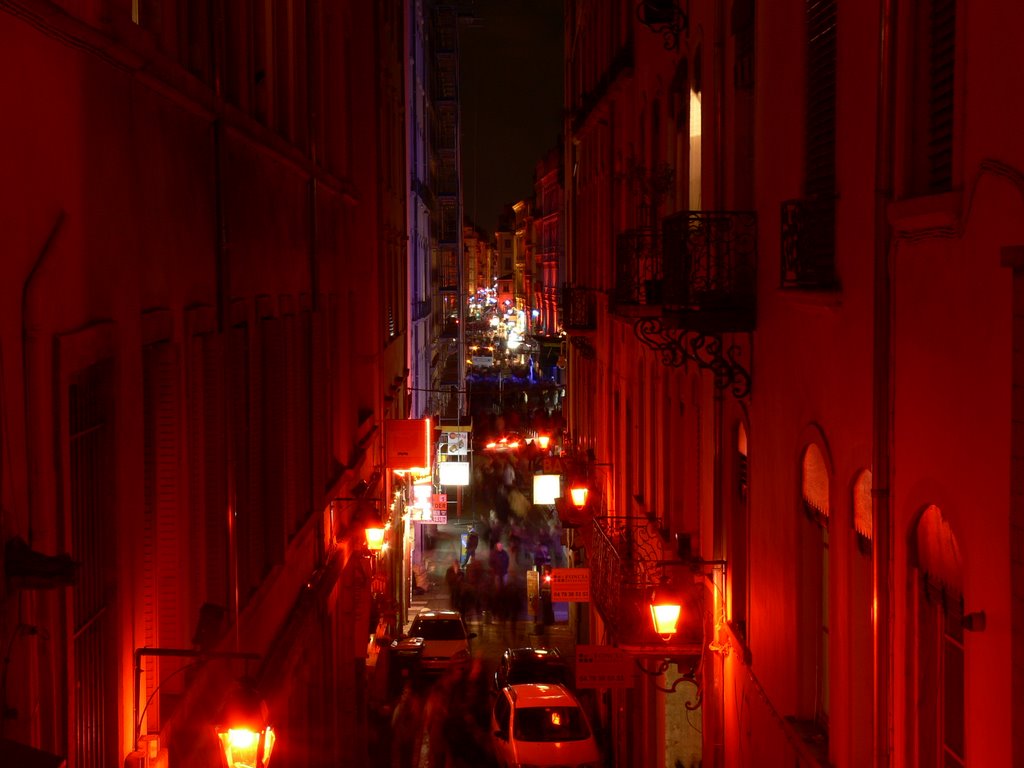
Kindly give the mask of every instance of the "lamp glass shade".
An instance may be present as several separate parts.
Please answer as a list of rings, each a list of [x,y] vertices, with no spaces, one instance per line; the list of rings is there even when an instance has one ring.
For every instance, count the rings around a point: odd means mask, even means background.
[[[589,489],[585,486],[576,485],[570,488],[569,492],[572,503],[576,508],[581,509],[586,505],[589,492]]]
[[[539,435],[536,439],[537,444],[541,450],[545,451],[548,449],[550,442],[550,436],[546,435]]]
[[[268,765],[275,741],[274,730],[268,725],[261,731],[254,731],[247,727],[229,728],[217,731],[225,757],[228,768],[264,768]]]
[[[654,628],[656,633],[666,640],[676,633],[681,612],[681,605],[677,603],[659,602],[651,602],[650,609]]]
[[[385,534],[385,529],[382,527],[374,526],[365,528],[365,534],[367,546],[371,551],[377,552],[381,550],[384,542]]]

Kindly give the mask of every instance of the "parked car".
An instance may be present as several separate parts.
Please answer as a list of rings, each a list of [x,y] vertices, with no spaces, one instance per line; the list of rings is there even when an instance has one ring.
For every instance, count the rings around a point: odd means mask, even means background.
[[[521,647],[506,649],[499,660],[494,676],[495,689],[499,691],[507,685],[523,683],[559,683],[571,688],[571,672],[564,658],[557,647]]]
[[[422,638],[423,642],[419,661],[421,670],[425,672],[442,672],[454,664],[464,664],[469,662],[470,658],[469,640],[476,637],[476,633],[468,631],[460,613],[452,610],[425,610],[415,617],[408,633],[409,637]]]
[[[525,766],[571,768],[598,768],[602,765],[600,752],[588,719],[578,700],[565,686],[558,684],[525,683],[505,686],[499,693],[491,714],[492,747],[498,763],[503,768],[518,768]]]

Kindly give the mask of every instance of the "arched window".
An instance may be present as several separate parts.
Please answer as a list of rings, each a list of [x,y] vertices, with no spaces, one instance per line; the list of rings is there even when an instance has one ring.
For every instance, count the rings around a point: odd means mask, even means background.
[[[917,727],[918,765],[930,768],[951,768],[965,765],[964,693],[965,685],[962,573],[961,559],[957,540],[939,507],[930,504],[923,512],[917,524],[912,543],[911,563],[917,568],[917,653],[918,661],[916,710],[918,719]]]
[[[746,425],[741,421],[736,426],[734,433],[735,442],[733,476],[733,493],[729,498],[731,509],[728,520],[724,555],[729,569],[728,583],[730,588],[729,619],[735,631],[743,637],[747,638],[749,567],[748,457],[748,443]]]
[[[805,447],[802,458],[801,473],[801,491],[804,520],[799,535],[800,549],[798,584],[798,655],[801,667],[800,696],[801,716],[823,730],[827,729],[829,712],[829,657],[830,635],[829,604],[829,544],[828,525],[830,509],[830,487],[829,470],[825,455],[817,443],[812,442]]]
[[[870,554],[873,531],[873,518],[871,493],[872,487],[872,475],[870,470],[863,470],[857,477],[853,489],[853,524],[856,535],[858,546],[864,554]]]

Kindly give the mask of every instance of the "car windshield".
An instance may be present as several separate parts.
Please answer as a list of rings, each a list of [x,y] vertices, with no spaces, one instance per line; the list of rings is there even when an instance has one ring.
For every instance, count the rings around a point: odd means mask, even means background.
[[[461,640],[467,637],[462,623],[460,619],[422,620],[417,619],[413,625],[410,635],[422,638],[426,640]]]
[[[567,678],[565,666],[561,661],[530,660],[517,662],[511,665],[508,672],[508,684],[528,682],[545,683],[565,683]]]
[[[515,718],[514,731],[515,738],[521,741],[536,742],[554,742],[583,740],[589,737],[590,732],[582,712],[578,707],[530,707],[517,710]]]

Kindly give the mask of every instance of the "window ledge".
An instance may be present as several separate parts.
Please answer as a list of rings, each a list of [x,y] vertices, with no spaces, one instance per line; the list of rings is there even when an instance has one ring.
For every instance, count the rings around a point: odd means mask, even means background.
[[[956,191],[933,195],[912,197],[892,202],[888,208],[888,218],[896,237],[902,239],[917,239],[937,237],[955,237],[959,235],[961,224],[962,192]]]

